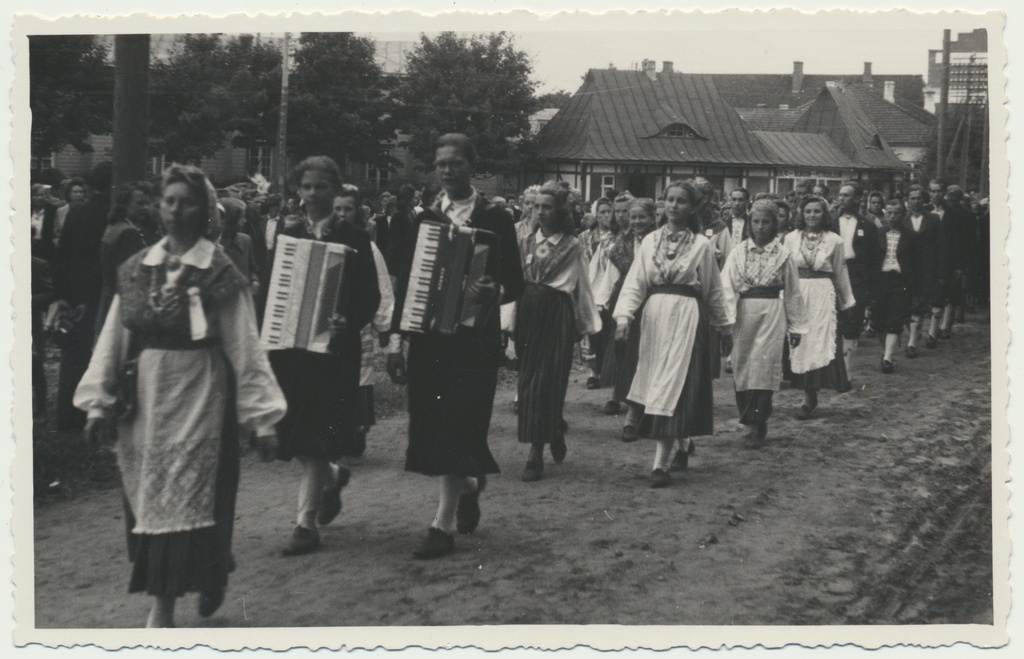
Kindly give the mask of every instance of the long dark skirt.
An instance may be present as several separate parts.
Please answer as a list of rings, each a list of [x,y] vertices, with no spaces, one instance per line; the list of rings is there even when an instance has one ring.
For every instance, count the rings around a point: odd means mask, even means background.
[[[232,552],[232,541],[236,499],[239,480],[239,461],[240,457],[239,432],[234,413],[233,397],[228,404],[216,478],[214,509],[215,526],[164,534],[135,534],[130,531],[136,523],[126,500],[125,511],[129,559],[134,563],[129,584],[129,593],[144,592],[156,596],[181,596],[188,592],[201,592],[227,587],[229,573],[235,568]]]
[[[850,390],[851,386],[846,369],[843,357],[843,336],[837,326],[836,349],[836,354],[833,360],[826,366],[801,374],[793,374],[792,384],[796,388],[808,391],[817,391],[825,389],[833,389],[838,392],[845,392]]]
[[[711,329],[704,303],[698,299],[699,318],[689,366],[679,400],[672,416],[664,416],[643,414],[638,429],[638,436],[653,439],[675,439],[713,434],[713,394],[710,361],[706,356],[711,344]]]
[[[518,436],[521,443],[544,444],[557,443],[564,440],[562,425],[564,404],[571,369],[576,332],[574,304],[570,296],[545,286],[529,285],[518,303],[516,325],[516,350],[520,360],[518,387],[519,412],[518,417]]]
[[[287,414],[278,425],[279,444],[277,454],[278,459],[287,460],[297,456],[329,460],[334,460],[347,455],[358,455],[360,451],[355,438],[355,430],[359,422],[359,388],[361,348],[357,332],[354,341],[345,341],[343,354],[323,354],[300,350],[276,350],[269,353],[270,363],[288,404]]]
[[[359,394],[358,425],[365,428],[368,428],[376,424],[374,404],[374,385],[364,385],[359,387]]]
[[[500,472],[488,446],[487,440],[497,381],[497,371],[501,353],[499,334],[495,326],[493,336],[461,327],[453,337],[417,334],[411,337],[408,356],[409,439],[404,470],[429,475],[475,476]]]
[[[599,312],[602,323],[599,333],[587,337],[590,343],[590,350],[594,357],[593,367],[601,376],[601,386],[607,386],[604,381],[603,373],[605,366],[605,362],[609,348],[613,348],[615,328],[616,324],[609,310]]]
[[[628,340],[624,342],[612,341],[609,351],[610,355],[606,360],[604,369],[602,373],[602,384],[604,384],[605,374],[609,373],[610,384],[613,388],[612,400],[622,402],[627,399],[636,371],[639,359],[640,326],[644,305],[641,305],[635,315],[635,320],[630,324]]]
[[[740,415],[740,422],[745,425],[752,425],[762,422],[767,422],[772,412],[773,390],[744,390],[746,391],[735,391],[737,404]]]
[[[722,336],[718,330],[711,328],[710,333],[710,343],[711,347],[707,355],[710,362],[710,371],[712,379],[720,379],[722,371]]]
[[[86,421],[86,411],[77,409],[72,402],[75,391],[90,362],[95,337],[94,326],[96,322],[98,307],[98,303],[78,306],[74,312],[81,315],[60,342],[61,351],[57,398],[57,428],[62,431],[74,431],[83,429]]]

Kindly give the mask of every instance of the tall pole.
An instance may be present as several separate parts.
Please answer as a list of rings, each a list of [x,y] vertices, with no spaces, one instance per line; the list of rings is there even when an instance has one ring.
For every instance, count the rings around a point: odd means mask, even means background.
[[[112,183],[115,190],[122,183],[135,180],[141,180],[147,178],[148,148],[148,78],[150,49],[150,35],[115,35],[114,56],[115,85],[114,90],[112,161]]]
[[[987,197],[989,190],[989,177],[990,173],[989,160],[989,107],[986,93],[986,99],[982,106],[983,118],[984,122],[983,127],[983,137],[981,165],[979,171],[980,176],[979,187],[980,193],[982,197]]]
[[[285,32],[282,51],[281,99],[279,113],[279,120],[275,153],[275,176],[277,184],[277,194],[285,195],[286,189],[287,149],[287,121],[290,33]]]
[[[938,138],[937,149],[937,177],[944,180],[946,175],[946,142],[945,137],[949,98],[951,34],[950,29],[945,29],[943,33],[943,50],[940,80],[941,87],[940,96],[940,101],[937,114],[938,118],[937,125]]]

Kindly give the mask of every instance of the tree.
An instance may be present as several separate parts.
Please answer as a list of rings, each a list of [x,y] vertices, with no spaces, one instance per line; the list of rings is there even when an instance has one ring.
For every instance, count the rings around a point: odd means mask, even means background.
[[[434,156],[433,147],[437,137],[448,132],[465,133],[475,141],[478,151],[477,173],[504,173],[513,139],[528,135],[532,96],[536,83],[530,80],[532,65],[528,55],[515,47],[512,37],[503,32],[465,37],[446,31],[433,39],[421,34],[419,45],[407,56],[406,71],[394,95],[395,105],[393,114],[411,152],[426,168],[430,166]]]
[[[88,141],[90,134],[102,134],[111,132],[113,109],[113,80],[112,69],[107,61],[108,49],[91,36],[63,35],[29,36],[30,107],[32,116],[32,150],[34,154],[48,154],[69,144],[84,153],[92,150]]]
[[[187,34],[180,36],[166,61],[155,61],[151,68],[150,95],[150,132],[152,149],[169,159],[181,162],[190,162],[215,153],[224,146],[230,136],[239,147],[275,139],[278,106],[280,102],[280,50],[271,43],[254,43],[252,37],[245,35],[224,40],[219,34]]]
[[[317,154],[332,156],[342,166],[350,159],[386,166],[395,164],[386,153],[384,145],[396,139],[387,111],[386,96],[390,82],[374,59],[375,49],[372,40],[349,33],[302,33],[295,59],[295,69],[289,80],[288,146],[290,154],[301,157]]]
[[[555,108],[560,109],[564,107],[573,95],[563,90],[546,93],[538,96],[533,99],[533,111],[542,109]]]

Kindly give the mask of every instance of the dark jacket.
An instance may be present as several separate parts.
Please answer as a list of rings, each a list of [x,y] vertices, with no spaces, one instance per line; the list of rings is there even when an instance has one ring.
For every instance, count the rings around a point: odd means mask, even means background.
[[[408,244],[412,239],[412,228],[415,220],[408,214],[397,210],[389,219],[382,214],[375,217],[376,233],[376,243],[386,262],[390,275],[396,276],[400,261],[408,248]]]
[[[100,245],[108,224],[110,200],[102,195],[96,194],[84,203],[72,206],[68,213],[57,247],[54,262],[54,280],[57,298],[64,300],[73,306],[82,304],[98,305],[101,297],[102,281],[100,262]]]
[[[54,238],[56,225],[57,208],[51,204],[45,203],[43,211],[43,222],[39,235],[33,235],[31,242],[31,254],[33,258],[39,258],[50,263],[53,259],[56,251]]]
[[[854,259],[850,260],[850,256],[846,254],[848,270],[854,294],[858,301],[868,301],[865,295],[876,272],[880,270],[882,260],[884,256],[884,248],[880,251],[878,239],[878,229],[873,221],[854,213],[857,222],[853,240]],[[834,232],[841,235],[840,224],[841,213],[837,213],[834,223]]]
[[[945,249],[940,220],[936,214],[924,212],[919,231],[914,231],[910,213],[903,219],[903,229],[914,238],[913,245],[915,263],[919,266],[915,269],[913,277],[910,281],[912,294],[922,303],[933,304],[941,292],[942,265]]]
[[[915,236],[901,227],[896,256],[900,268],[900,272],[906,281],[912,281],[915,277],[917,271],[920,267],[914,247]],[[879,262],[879,267],[872,279],[873,290],[877,292],[882,280],[881,274],[888,245],[888,236],[889,230],[878,230],[877,239],[882,258]]]
[[[951,206],[946,208],[941,219],[943,253],[941,275],[945,278],[952,277],[955,271],[965,272],[970,266],[975,253],[977,242],[976,222],[969,211],[958,206]]]

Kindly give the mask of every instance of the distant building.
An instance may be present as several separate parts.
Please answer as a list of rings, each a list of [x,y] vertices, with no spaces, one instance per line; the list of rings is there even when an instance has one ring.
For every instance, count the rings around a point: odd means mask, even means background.
[[[987,29],[980,28],[968,33],[959,33],[956,39],[950,42],[949,104],[957,104],[984,105],[987,101],[988,84]],[[933,113],[940,100],[942,80],[943,50],[929,50],[927,84],[924,90],[925,100],[924,108]]]
[[[562,179],[581,189],[586,198],[595,198],[610,189],[628,190],[637,196],[659,196],[671,179],[702,176],[723,192],[742,186],[753,192],[786,193],[802,180],[812,179],[833,185],[850,178],[883,190],[895,190],[909,171],[860,106],[855,93],[840,85],[821,83],[814,92],[801,86],[797,93],[791,84],[774,99],[800,103],[799,111],[782,108],[788,114],[752,127],[732,105],[743,98],[734,87],[732,99],[720,91],[717,75],[677,73],[670,61],[657,73],[654,61],[645,60],[641,71],[590,69],[578,91],[538,134],[540,161],[527,173],[530,180]],[[734,76],[726,76],[726,86],[743,83]],[[761,85],[764,92],[775,93],[771,85]]]

